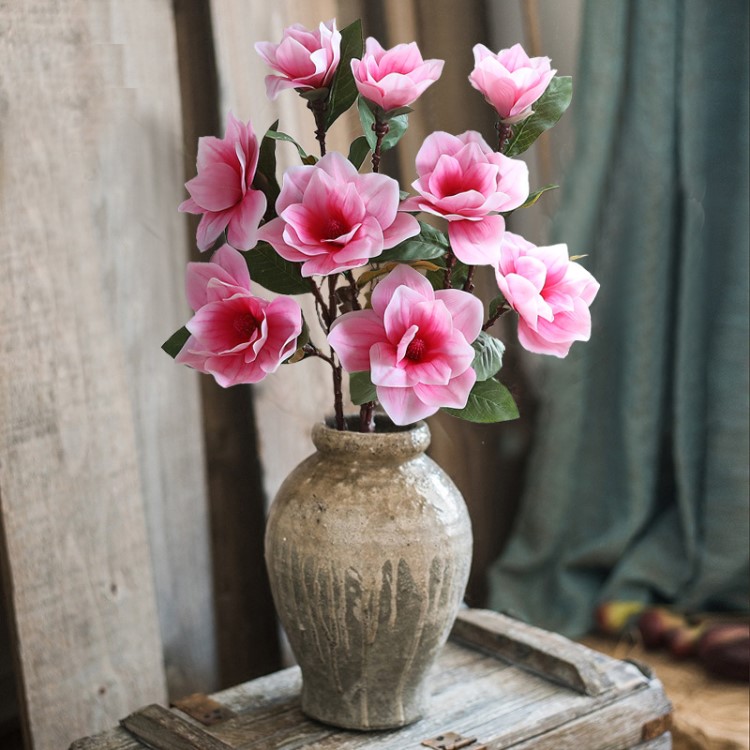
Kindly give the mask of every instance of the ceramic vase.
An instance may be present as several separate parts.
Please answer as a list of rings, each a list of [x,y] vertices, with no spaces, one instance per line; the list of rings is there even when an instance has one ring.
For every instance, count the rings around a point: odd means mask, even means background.
[[[266,560],[276,608],[303,676],[302,709],[310,717],[338,727],[363,730],[401,727],[417,720],[425,713],[429,691],[429,671],[447,638],[461,602],[469,574],[472,545],[471,525],[463,498],[446,473],[425,454],[431,437],[425,422],[401,429],[379,420],[375,434],[336,430],[321,423],[313,427],[312,438],[317,451],[295,468],[282,485],[271,508],[266,533]]]

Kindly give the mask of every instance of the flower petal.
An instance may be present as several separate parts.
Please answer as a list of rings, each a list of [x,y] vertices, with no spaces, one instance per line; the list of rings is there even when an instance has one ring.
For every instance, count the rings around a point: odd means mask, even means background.
[[[439,407],[430,406],[421,401],[413,388],[398,388],[382,386],[376,386],[378,399],[386,413],[395,424],[401,426],[411,424],[436,413]]]
[[[449,240],[454,253],[457,258],[468,265],[497,265],[500,259],[500,247],[505,225],[503,217],[498,215],[489,215],[478,221],[453,221],[449,223]]]
[[[342,365],[347,372],[370,371],[370,357],[369,353],[372,346],[386,339],[385,332],[381,318],[372,309],[345,313],[334,321],[328,336],[328,342],[340,358]]]
[[[228,226],[227,237],[228,243],[239,250],[249,250],[257,244],[258,238],[258,228],[265,212],[267,203],[265,195],[261,191],[252,189],[247,191],[242,201],[234,210]]]
[[[381,318],[384,314],[398,288],[404,286],[413,290],[426,299],[433,300],[435,296],[431,284],[423,275],[409,266],[400,264],[376,285],[371,298],[372,308]]]

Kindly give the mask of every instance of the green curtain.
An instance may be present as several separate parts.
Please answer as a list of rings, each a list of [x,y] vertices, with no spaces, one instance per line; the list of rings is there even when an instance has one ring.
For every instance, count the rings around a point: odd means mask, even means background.
[[[748,324],[749,235],[748,226],[748,0],[590,0],[585,7],[580,65],[575,84],[577,138],[574,158],[564,182],[563,205],[553,233],[600,279],[602,289],[592,308],[592,341],[574,346],[567,360],[546,362],[542,405],[524,496],[508,546],[490,570],[490,605],[571,636],[589,629],[596,603],[614,598],[667,603],[685,610],[747,609],[749,557]]]

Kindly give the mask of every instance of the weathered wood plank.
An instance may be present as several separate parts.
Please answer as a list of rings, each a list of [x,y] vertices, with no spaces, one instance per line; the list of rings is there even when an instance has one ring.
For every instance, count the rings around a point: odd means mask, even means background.
[[[614,687],[611,675],[616,663],[605,656],[573,642],[559,635],[530,626],[511,618],[489,610],[461,610],[453,627],[452,638],[485,651],[579,692],[594,696],[602,694]]]
[[[649,723],[651,717],[666,717],[670,715],[671,706],[665,696],[658,681],[654,681],[647,689],[634,692],[592,714],[577,719],[563,725],[553,733],[545,735],[541,733],[525,741],[510,745],[489,745],[493,750],[506,747],[515,750],[580,750],[583,737],[587,747],[602,748],[609,750],[628,750],[639,747],[648,742],[661,741],[662,737],[644,736],[644,726]]]
[[[126,357],[126,373],[135,425],[141,483],[147,517],[169,695],[177,696],[198,690],[211,691],[218,688],[205,472],[199,395],[195,378],[160,351],[161,342],[185,321],[188,310],[184,297],[186,228],[176,208],[184,196],[180,95],[172,4],[169,0],[138,0],[124,4],[84,3],[90,23],[104,26],[95,42],[114,42],[122,52],[123,75],[107,82],[99,106],[108,123],[97,152],[101,171],[93,185],[101,218],[95,225],[104,267],[104,290],[112,309],[112,334],[119,335]]]
[[[38,750],[62,747],[75,737],[105,728],[133,706],[164,697],[162,658],[143,510],[143,491],[153,481],[139,470],[136,423],[160,398],[157,390],[135,407],[128,373],[148,366],[136,353],[136,334],[122,340],[124,306],[114,292],[130,297],[128,314],[137,321],[142,313],[131,296],[153,269],[136,273],[128,254],[145,237],[156,234],[157,245],[165,240],[162,224],[151,217],[140,181],[148,182],[147,161],[158,162],[161,128],[166,125],[143,105],[128,43],[152,41],[166,16],[132,3],[113,11],[110,4],[35,0],[4,6],[0,18],[0,67],[3,71],[0,111],[1,152],[0,221],[3,226],[0,326],[0,507],[29,742]],[[149,459],[142,466],[157,471]]]
[[[134,736],[155,750],[193,750],[197,748],[204,750],[232,750],[232,746],[228,745],[202,729],[186,721],[164,707],[152,704],[122,719],[121,724]]]

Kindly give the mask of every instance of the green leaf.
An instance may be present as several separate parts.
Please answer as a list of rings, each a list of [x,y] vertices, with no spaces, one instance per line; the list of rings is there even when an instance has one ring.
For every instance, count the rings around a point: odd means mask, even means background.
[[[363,130],[364,135],[367,140],[371,150],[374,152],[377,144],[377,137],[373,127],[375,123],[375,116],[364,98],[360,96],[358,100],[358,111]],[[395,146],[404,134],[408,126],[408,115],[402,114],[388,120],[389,132],[385,135],[381,144],[381,153]]]
[[[534,113],[525,120],[513,128],[513,133],[505,155],[512,157],[517,156],[527,150],[542,133],[552,127],[557,122],[568,107],[572,97],[572,77],[566,76],[564,77],[554,77],[543,95],[533,106]]]
[[[162,345],[162,349],[173,358],[177,356],[187,341],[191,334],[186,327],[182,327],[177,331],[166,341]]]
[[[377,397],[376,390],[370,379],[370,375],[369,371],[351,372],[349,377],[351,401],[356,405],[361,405],[371,401],[375,401]]]
[[[493,423],[515,419],[519,416],[518,410],[512,396],[506,387],[493,378],[477,382],[470,393],[466,408],[460,409],[442,408],[443,411],[455,417],[477,423]]]
[[[357,97],[358,93],[351,69],[350,61],[354,58],[361,59],[364,48],[364,43],[361,20],[357,20],[341,30],[340,61],[332,81],[325,128],[326,132],[339,116],[351,107]]]
[[[275,140],[270,134],[277,131],[279,121],[277,119],[270,127],[262,139],[259,151],[259,157],[255,175],[253,181],[253,187],[262,191],[266,197],[269,209],[273,212],[273,208],[280,192],[280,188],[276,178],[276,171],[277,165],[275,151]],[[266,219],[272,215],[267,212]]]
[[[450,247],[445,233],[425,223],[420,221],[420,233],[385,251],[377,258],[377,262],[424,260],[438,258],[444,255],[449,251]]]
[[[306,152],[298,142],[291,136],[281,131],[273,130],[269,130],[266,135],[266,137],[279,141],[283,141],[291,143],[295,146],[302,161],[306,164],[314,164],[317,160]]]
[[[270,291],[282,294],[301,294],[311,292],[310,280],[301,276],[300,264],[289,262],[278,255],[271,245],[265,242],[259,242],[255,248],[242,253],[245,258],[252,279]]]
[[[348,158],[350,162],[354,165],[356,169],[360,168],[370,151],[370,147],[365,136],[360,136],[353,141],[350,147]]]
[[[558,189],[558,185],[551,184],[541,188],[530,194],[524,203],[517,208],[526,208],[535,204],[544,193],[553,190]],[[504,215],[507,215],[513,212],[508,212]]]
[[[500,340],[490,335],[483,331],[481,331],[478,338],[471,344],[475,351],[475,355],[472,366],[476,373],[478,381],[485,381],[494,376],[501,368],[505,346]]]

